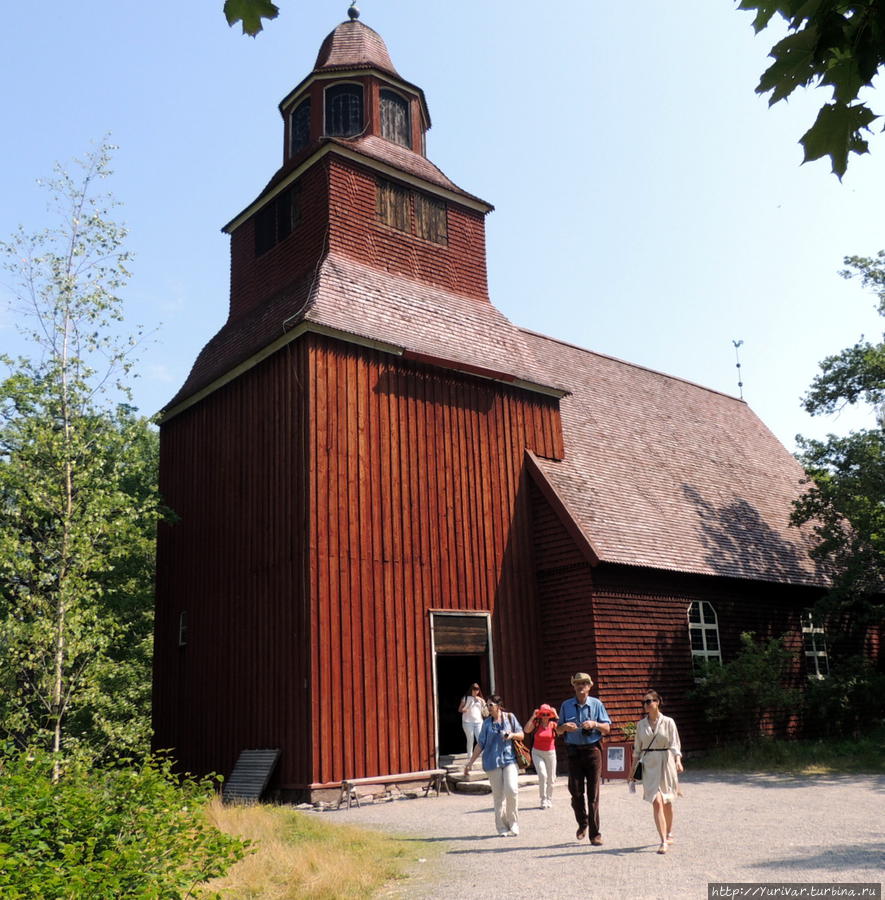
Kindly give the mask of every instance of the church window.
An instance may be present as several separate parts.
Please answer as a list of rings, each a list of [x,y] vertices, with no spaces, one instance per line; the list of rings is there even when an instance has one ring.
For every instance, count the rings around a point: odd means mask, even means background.
[[[384,223],[400,231],[411,232],[411,198],[410,193],[407,189],[386,181],[381,181],[378,186],[377,199],[377,210],[379,219]]]
[[[424,239],[443,244],[447,243],[447,221],[446,204],[442,201],[420,193],[415,194],[416,229],[418,236]]]
[[[255,215],[255,250],[256,256],[262,255],[291,234],[300,219],[300,206],[298,200],[298,187],[294,186],[277,195],[274,199],[270,201]]]
[[[338,84],[327,88],[325,94],[326,115],[325,130],[326,134],[332,136],[352,136],[361,132],[363,127],[363,95],[362,86],[355,84]]]
[[[809,678],[822,679],[829,675],[829,666],[825,630],[816,623],[811,612],[807,610],[802,617],[802,630],[807,673]]]
[[[388,90],[381,90],[381,129],[382,137],[406,147],[411,147],[411,133],[408,101],[398,94]]]
[[[706,601],[693,601],[688,610],[688,620],[693,666],[696,677],[702,677],[704,669],[710,664],[721,664],[722,660],[720,647],[717,615],[712,605]]]
[[[293,156],[309,144],[310,140],[310,116],[311,108],[310,99],[306,99],[293,109],[290,118],[290,156]]]

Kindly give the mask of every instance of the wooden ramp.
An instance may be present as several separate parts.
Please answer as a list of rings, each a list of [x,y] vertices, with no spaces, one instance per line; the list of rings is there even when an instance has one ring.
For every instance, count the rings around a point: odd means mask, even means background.
[[[242,751],[232,772],[222,786],[222,795],[224,803],[257,803],[268,784],[271,775],[281,753],[279,749],[254,749]]]

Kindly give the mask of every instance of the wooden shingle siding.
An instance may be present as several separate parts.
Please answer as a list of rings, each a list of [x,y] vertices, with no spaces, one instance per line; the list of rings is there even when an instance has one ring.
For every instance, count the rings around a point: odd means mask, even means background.
[[[291,189],[297,191],[299,210],[298,221],[288,235],[265,253],[256,256],[256,227],[260,212],[244,222],[231,236],[231,283],[229,317],[234,320],[239,318],[266,300],[300,280],[313,270],[327,243],[329,219],[326,182],[326,166],[318,165],[308,170]]]
[[[700,711],[686,696],[694,685],[686,611],[692,600],[707,600],[717,612],[723,662],[732,660],[740,647],[740,633],[750,630],[760,639],[785,636],[785,645],[796,654],[787,682],[799,686],[805,676],[799,617],[802,609],[813,604],[819,592],[813,589],[755,582],[749,591],[747,582],[604,565],[594,570],[595,587],[594,606],[599,663],[602,696],[614,721],[620,723],[641,717],[640,701],[644,691],[655,688],[663,697],[667,713],[677,720],[684,746],[690,750],[709,746],[716,740]],[[797,722],[795,715],[784,715],[769,724],[779,730],[794,728]]]
[[[485,249],[485,220],[481,213],[451,203],[442,211],[446,218],[446,243],[440,243],[417,235],[411,223],[415,213],[409,208],[409,229],[393,228],[378,216],[378,180],[375,174],[355,163],[331,156],[328,166],[330,215],[330,253],[341,253],[390,273],[408,276],[489,303]]]
[[[306,691],[309,645],[304,570],[306,512],[304,443],[306,374],[300,349],[293,345],[162,426],[160,486],[164,500],[179,518],[159,529],[154,702],[155,748],[173,748],[183,770],[230,772],[241,749],[258,746],[284,747],[277,772],[281,784],[302,783],[309,777],[309,742],[312,702]],[[178,622],[181,611],[188,611],[188,646],[178,647]]]
[[[520,709],[534,702],[540,675],[535,636],[538,632],[528,497],[521,464],[526,445],[552,456],[559,430],[550,420],[558,415],[554,400],[310,335],[311,443],[310,589],[314,630],[311,679],[319,707],[313,738],[315,785],[387,772],[420,770],[435,765],[429,610],[454,609],[491,611],[497,680],[510,705]],[[403,738],[402,720],[409,714],[408,741]]]
[[[542,639],[539,643],[543,660],[542,693],[535,703],[546,702],[556,707],[571,694],[570,678],[576,671],[588,671],[598,682],[593,600],[593,585],[591,568],[577,548],[559,518],[543,497],[537,486],[533,482],[530,489],[534,535],[534,554],[540,613]],[[593,694],[598,694],[598,688],[594,687]]]

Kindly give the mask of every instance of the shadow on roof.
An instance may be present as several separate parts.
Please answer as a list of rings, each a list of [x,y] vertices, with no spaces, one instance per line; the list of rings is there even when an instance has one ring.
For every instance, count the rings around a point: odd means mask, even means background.
[[[816,574],[811,568],[811,563],[804,549],[804,540],[800,530],[794,529],[795,542],[786,538],[782,532],[772,527],[752,504],[741,497],[720,507],[704,498],[695,486],[683,483],[681,490],[697,511],[699,535],[705,549],[705,560],[716,573],[727,576],[762,578],[776,582],[820,584],[825,575],[820,565],[816,563]]]

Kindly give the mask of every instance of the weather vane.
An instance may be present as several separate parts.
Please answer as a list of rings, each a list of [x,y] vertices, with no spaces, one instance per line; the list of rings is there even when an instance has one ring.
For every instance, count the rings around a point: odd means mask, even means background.
[[[743,399],[743,382],[741,379],[741,365],[739,353],[739,349],[745,341],[741,340],[732,340],[735,349],[736,365],[738,372],[738,383],[740,399]]]

